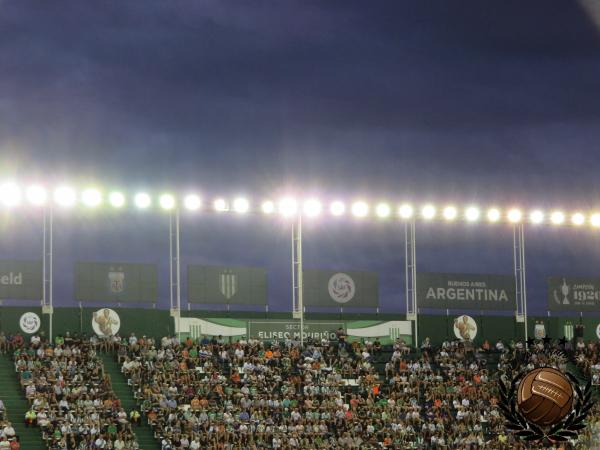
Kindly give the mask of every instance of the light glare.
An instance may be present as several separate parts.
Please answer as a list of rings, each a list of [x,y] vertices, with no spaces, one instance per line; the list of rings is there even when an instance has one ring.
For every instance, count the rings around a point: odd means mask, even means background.
[[[390,216],[391,212],[391,208],[389,204],[385,203],[381,203],[376,206],[376,215],[380,218],[387,218]]]
[[[275,205],[273,201],[267,200],[268,201],[264,201],[261,206],[261,209],[264,214],[270,214],[274,213],[275,209]]]
[[[286,197],[279,202],[279,212],[285,217],[290,217],[297,214],[298,208],[297,202],[294,198]]]
[[[213,205],[215,211],[220,212],[224,212],[228,210],[228,206],[226,201],[221,198],[214,200]]]
[[[81,195],[81,200],[84,205],[91,208],[99,206],[102,200],[102,196],[100,192],[96,189],[91,188],[83,191]]]
[[[184,206],[187,210],[194,211],[198,210],[200,208],[201,204],[201,200],[199,196],[194,194],[188,194],[184,199]]]
[[[541,224],[544,220],[544,213],[540,210],[535,210],[530,213],[530,221],[534,224]]]
[[[322,209],[322,205],[320,201],[316,199],[309,199],[304,202],[303,208],[304,214],[308,216],[309,217],[315,217],[319,215],[321,213]]]
[[[507,217],[510,222],[513,223],[517,223],[521,221],[522,217],[522,213],[520,210],[516,209],[511,209],[508,213]]]
[[[170,194],[162,194],[159,199],[159,203],[162,209],[166,210],[170,210],[174,208],[175,206],[175,198]]]
[[[71,187],[63,186],[56,189],[54,193],[54,200],[59,206],[66,207],[70,207],[74,205],[76,200],[76,196],[75,192]]]
[[[17,185],[13,183],[5,183],[0,186],[0,201],[4,206],[9,207],[13,207],[19,205],[21,201],[21,191]]]
[[[361,201],[356,201],[358,202],[353,203],[351,210],[352,210],[352,214],[356,217],[361,218],[366,217],[369,211],[369,207],[365,202]]]
[[[123,193],[119,192],[111,192],[109,195],[109,201],[110,205],[116,208],[120,208],[124,206],[125,204],[125,197]]]
[[[233,210],[237,213],[241,214],[245,213],[249,211],[249,201],[245,198],[243,198],[239,197],[241,198],[236,198],[233,203]]]
[[[444,218],[449,221],[454,220],[457,216],[457,212],[456,208],[452,206],[447,206],[449,207],[444,208],[443,213]]]
[[[40,206],[45,204],[47,199],[47,193],[45,189],[41,186],[37,185],[31,185],[26,191],[26,197],[29,203],[33,205]]]
[[[501,215],[500,211],[496,208],[490,208],[487,213],[487,217],[490,222],[498,222],[500,219]]]
[[[593,213],[590,218],[590,222],[593,227],[600,227],[600,213]]]
[[[426,205],[422,208],[421,213],[422,217],[427,220],[431,220],[435,217],[436,211],[435,207],[432,205]]]
[[[149,207],[151,204],[151,200],[150,195],[144,192],[141,192],[136,194],[134,198],[134,202],[137,208],[141,209],[145,209]]]
[[[467,221],[472,222],[479,220],[480,216],[480,211],[477,207],[471,206],[466,209],[465,213],[465,217]]]
[[[333,216],[340,216],[344,214],[346,209],[346,208],[343,202],[339,201],[335,201],[331,203],[330,207],[330,211]]]
[[[402,219],[409,219],[413,216],[414,212],[414,211],[413,207],[409,204],[404,204],[400,206],[399,210],[399,214]]]
[[[560,211],[556,211],[552,213],[551,218],[551,222],[556,225],[559,225],[564,223],[565,219],[565,214]]]
[[[585,216],[581,213],[577,212],[572,215],[571,220],[574,225],[579,226],[583,225],[585,222]]]

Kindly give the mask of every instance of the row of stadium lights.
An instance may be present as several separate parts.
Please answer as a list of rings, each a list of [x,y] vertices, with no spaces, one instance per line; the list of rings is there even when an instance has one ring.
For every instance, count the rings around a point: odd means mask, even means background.
[[[424,220],[434,220],[439,217],[449,222],[461,219],[472,223],[484,220],[495,223],[505,220],[511,223],[520,223],[526,220],[533,224],[550,223],[554,225],[564,225],[569,223],[576,226],[581,226],[587,223],[594,227],[600,227],[600,212],[587,216],[580,212],[573,213],[569,216],[564,212],[556,210],[547,215],[541,210],[532,210],[527,217],[519,208],[513,208],[503,212],[497,208],[491,208],[483,213],[477,206],[470,206],[461,211],[454,206],[447,206],[439,211],[433,204],[426,204],[418,211],[409,203],[400,205],[395,212],[389,203],[378,203],[373,207],[374,215],[381,219],[387,219],[396,214],[400,219],[409,220],[417,216]],[[79,195],[73,188],[66,186],[59,187],[50,193],[42,186],[34,185],[22,190],[18,185],[11,183],[0,184],[0,204],[8,208],[20,206],[24,201],[35,206],[43,206],[51,202],[60,207],[66,208],[73,207],[79,202],[88,209],[101,206],[105,199],[101,191],[94,188],[83,189]],[[260,210],[267,215],[278,213],[285,217],[296,216],[300,211],[304,217],[317,217],[324,212],[324,205],[317,199],[307,199],[300,206],[297,200],[291,197],[286,197],[277,202],[266,200],[260,205]],[[329,206],[329,213],[333,216],[343,216],[349,211],[353,217],[362,218],[371,215],[371,206],[362,200],[350,204],[349,209],[343,201],[333,201]],[[252,209],[249,200],[239,196],[231,202],[223,198],[214,199],[212,209],[217,212],[226,212],[230,211],[240,214],[248,213]],[[134,205],[140,210],[149,209],[153,203],[151,195],[145,192],[137,192],[132,199]],[[119,209],[126,206],[127,200],[125,194],[119,191],[108,192],[106,199],[113,208]],[[201,198],[195,194],[189,194],[183,198],[182,204],[185,209],[192,211],[200,210],[203,206]],[[173,195],[166,193],[158,196],[158,203],[161,209],[168,211],[177,208],[177,200]]]

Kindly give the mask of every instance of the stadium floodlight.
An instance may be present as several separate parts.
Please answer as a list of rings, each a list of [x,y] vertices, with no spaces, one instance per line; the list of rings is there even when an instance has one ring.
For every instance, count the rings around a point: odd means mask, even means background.
[[[229,207],[228,204],[225,199],[221,198],[217,198],[219,199],[214,200],[213,205],[214,210],[218,212],[223,212],[228,211]]]
[[[121,208],[124,206],[126,201],[125,196],[122,192],[116,191],[112,191],[114,192],[109,193],[108,200],[110,205],[115,208]]]
[[[399,207],[398,212],[399,216],[403,219],[409,219],[413,217],[414,212],[414,208],[409,204],[403,204]]]
[[[600,227],[600,213],[593,213],[590,218],[590,222],[593,227]]]
[[[163,210],[171,210],[175,207],[176,201],[175,203],[175,198],[170,194],[162,194],[159,198],[159,204]]]
[[[271,214],[275,212],[275,206],[274,202],[270,200],[267,200],[262,203],[261,208],[261,209],[264,214]]]
[[[389,204],[385,203],[379,203],[376,207],[375,212],[377,216],[378,217],[382,219],[388,218],[391,214],[391,208]]]
[[[430,204],[426,204],[421,210],[421,215],[424,219],[428,220],[432,220],[435,216],[436,214],[436,210],[434,206]]]
[[[571,216],[571,220],[572,224],[576,226],[580,226],[584,224],[585,222],[585,217],[582,213],[578,212],[576,212]]]
[[[297,214],[298,210],[298,205],[296,199],[289,197],[285,197],[279,201],[278,208],[281,215],[285,217],[291,217]]]
[[[198,210],[201,206],[201,200],[199,196],[195,194],[188,194],[184,199],[184,206],[187,210],[194,211]]]
[[[248,212],[250,207],[249,201],[245,198],[240,197],[233,200],[233,209],[236,213],[241,214],[243,214]]]
[[[41,206],[45,204],[47,200],[47,193],[45,188],[41,186],[37,185],[31,185],[26,190],[26,197],[28,202],[33,205],[37,206]]]
[[[541,224],[544,220],[544,215],[543,211],[539,210],[535,210],[530,213],[529,218],[531,223],[536,224]]]
[[[560,211],[556,211],[552,213],[550,218],[551,222],[555,225],[560,225],[564,223],[565,219],[565,214]]]
[[[309,199],[304,202],[303,207],[303,212],[306,216],[311,217],[315,217],[319,215],[322,211],[322,204],[319,200],[315,199]]]
[[[488,221],[494,223],[499,221],[501,216],[500,210],[496,208],[490,208],[487,212],[487,217]]]
[[[140,192],[135,195],[134,199],[134,203],[137,208],[142,209],[147,209],[151,204],[151,199],[150,195],[144,192]]]
[[[343,202],[339,201],[335,201],[331,203],[330,208],[330,213],[334,216],[340,216],[344,214],[346,210],[345,204]]]
[[[87,207],[92,208],[96,207],[100,205],[102,201],[102,194],[97,189],[89,188],[84,190],[81,194],[81,200],[83,204]]]
[[[448,206],[444,208],[443,212],[443,216],[447,221],[451,221],[457,218],[457,209],[453,206]]]
[[[369,212],[369,208],[368,204],[362,201],[357,201],[352,204],[351,211],[353,215],[354,216],[358,218],[363,218],[367,216]]]
[[[517,223],[521,221],[522,219],[522,212],[518,209],[514,208],[514,209],[509,210],[507,216],[508,221],[512,223]]]
[[[469,222],[475,222],[479,220],[480,216],[480,211],[477,207],[473,206],[469,206],[465,211],[465,219]]]
[[[21,202],[21,191],[19,187],[15,184],[11,182],[7,182],[0,186],[0,201],[4,206],[9,207],[13,207],[18,206]]]
[[[54,191],[54,202],[62,207],[70,207],[74,205],[76,201],[76,195],[75,191],[71,188],[67,186],[61,186]]]

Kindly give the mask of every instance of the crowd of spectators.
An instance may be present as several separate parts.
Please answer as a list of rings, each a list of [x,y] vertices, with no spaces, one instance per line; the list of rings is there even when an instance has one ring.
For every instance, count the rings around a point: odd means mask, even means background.
[[[0,399],[0,449],[5,450],[18,450],[21,448],[19,439],[14,428],[11,423],[8,419],[8,414],[4,403],[1,397]]]
[[[102,362],[97,356],[95,346],[91,340],[68,335],[56,337],[54,345],[48,345],[40,336],[34,335],[27,345],[13,345],[15,367],[30,408],[24,418],[26,426],[39,427],[50,450],[69,450],[102,449],[129,450],[138,448],[128,417],[112,390],[109,377],[104,374]]]

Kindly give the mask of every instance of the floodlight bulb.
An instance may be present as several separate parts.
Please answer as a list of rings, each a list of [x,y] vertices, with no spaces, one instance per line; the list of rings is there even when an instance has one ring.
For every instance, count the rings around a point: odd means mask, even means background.
[[[236,198],[233,203],[233,210],[237,213],[242,214],[248,212],[250,207],[249,202],[246,198],[243,198],[239,197],[241,198]]]
[[[550,218],[552,223],[555,225],[560,225],[564,223],[565,219],[565,215],[563,212],[559,211],[554,211],[556,212],[553,212]]]
[[[0,188],[0,201],[4,206],[9,207],[13,207],[19,205],[21,201],[21,191],[17,185],[13,183],[8,182],[1,185]]]
[[[520,210],[516,209],[512,209],[508,212],[507,216],[508,220],[512,223],[517,223],[521,221],[522,217],[522,213]]]
[[[151,200],[150,195],[144,192],[141,192],[136,194],[134,198],[134,202],[137,208],[142,209],[147,209],[151,204]]]
[[[430,220],[434,218],[436,214],[436,210],[434,206],[432,205],[426,205],[422,208],[421,213],[422,217],[427,220]]]
[[[267,200],[268,201],[264,201],[261,206],[261,209],[264,214],[271,214],[275,212],[275,205],[273,201]]]
[[[475,222],[479,220],[480,216],[480,211],[477,207],[471,206],[472,207],[468,207],[465,211],[465,219],[469,222]]]
[[[41,186],[37,185],[33,185],[28,187],[26,191],[26,197],[29,203],[36,206],[40,206],[45,204],[47,200],[47,193],[45,189]]]
[[[447,206],[449,207],[444,208],[443,213],[444,218],[449,221],[456,219],[457,215],[457,210],[456,208],[452,206]]]
[[[409,204],[404,204],[400,206],[398,211],[399,215],[402,219],[409,219],[413,216],[414,212],[414,208]]]
[[[391,214],[391,208],[389,204],[385,203],[380,203],[378,204],[377,204],[375,209],[375,213],[377,217],[383,219],[388,218]]]
[[[84,205],[91,208],[99,206],[102,200],[102,196],[100,192],[96,189],[90,188],[91,189],[86,189],[82,192],[81,196],[81,200]]]
[[[110,205],[116,208],[120,208],[124,206],[125,204],[125,197],[123,193],[115,191],[110,193],[108,198]]]
[[[369,207],[368,204],[362,201],[358,201],[354,203],[353,203],[351,208],[353,216],[360,218],[366,217],[369,211]]]
[[[498,222],[500,219],[501,215],[500,211],[496,208],[492,208],[487,211],[487,217],[488,221],[493,222]]]
[[[540,210],[535,210],[530,213],[530,219],[531,223],[536,224],[541,224],[544,220],[544,213]]]
[[[159,203],[162,209],[167,210],[172,210],[175,206],[175,198],[170,194],[162,194],[159,198]]]
[[[576,213],[574,213],[571,217],[571,221],[574,225],[579,226],[583,225],[585,222],[585,217],[582,213],[578,212]]]
[[[600,213],[593,213],[590,218],[590,222],[593,227],[600,227]]]
[[[335,201],[331,203],[330,208],[330,213],[334,216],[340,216],[344,214],[346,209],[345,205],[343,202],[339,201]]]
[[[224,212],[228,210],[228,205],[225,199],[219,198],[213,202],[213,204],[214,210],[218,212]]]
[[[71,187],[63,186],[56,189],[54,193],[54,200],[59,206],[66,207],[70,207],[74,205],[76,200],[76,196],[75,192]]]
[[[319,215],[322,211],[322,205],[320,201],[316,199],[309,199],[304,202],[303,207],[303,211],[306,216],[311,217],[315,217]]]
[[[286,197],[280,201],[278,206],[280,214],[285,217],[290,217],[296,215],[298,211],[298,205],[295,199],[290,197]]]
[[[184,199],[184,205],[187,210],[193,211],[198,210],[201,206],[201,200],[199,196],[194,194],[188,194]]]

